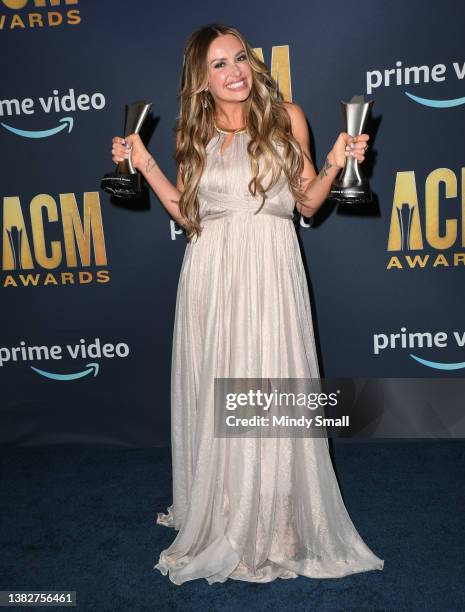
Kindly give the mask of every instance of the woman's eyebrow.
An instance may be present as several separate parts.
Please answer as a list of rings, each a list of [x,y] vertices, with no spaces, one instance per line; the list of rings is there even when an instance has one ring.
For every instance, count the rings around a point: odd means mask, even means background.
[[[228,58],[217,58],[213,60],[210,63],[210,64],[217,61],[221,61],[226,59]],[[237,54],[236,52],[236,56],[243,52],[245,52],[244,48],[243,50],[242,48]]]

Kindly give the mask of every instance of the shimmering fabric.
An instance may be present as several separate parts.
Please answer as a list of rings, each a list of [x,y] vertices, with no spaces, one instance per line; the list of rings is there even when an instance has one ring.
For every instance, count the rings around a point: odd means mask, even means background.
[[[359,536],[345,508],[335,476],[325,438],[215,438],[213,434],[214,377],[319,377],[308,289],[292,216],[295,202],[283,175],[271,192],[263,210],[253,216],[262,199],[253,199],[247,189],[250,174],[247,150],[248,134],[236,134],[222,157],[220,150],[226,137],[220,133],[207,144],[207,166],[202,177],[199,194],[201,223],[205,229],[198,240],[187,243],[178,285],[172,355],[171,406],[173,477],[173,501],[166,514],[158,512],[157,523],[179,530],[172,544],[162,552],[155,567],[177,584],[204,577],[210,584],[232,579],[254,582],[268,582],[278,578],[312,577],[327,578],[383,568],[384,561],[375,555]]]

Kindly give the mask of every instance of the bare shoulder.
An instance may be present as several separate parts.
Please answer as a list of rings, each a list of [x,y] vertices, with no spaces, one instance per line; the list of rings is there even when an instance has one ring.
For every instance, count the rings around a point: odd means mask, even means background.
[[[284,102],[284,108],[286,109],[291,121],[291,126],[293,137],[301,143],[301,144],[307,142],[309,136],[308,132],[307,119],[305,118],[305,114],[301,106],[295,102]]]
[[[288,102],[284,101],[283,104],[284,107],[287,111],[291,118],[295,118],[299,116],[304,116],[304,113],[302,107],[298,104],[294,102]]]
[[[299,140],[308,138],[308,128],[306,119],[305,114],[302,108],[299,104],[292,102],[283,102],[284,107],[288,113],[291,121],[291,126],[293,135]]]
[[[302,107],[296,102],[283,102],[284,108],[286,109],[289,116],[291,120],[292,126],[296,125],[298,126],[302,121],[306,123],[305,114]]]
[[[300,105],[296,103],[284,102],[284,105],[290,117],[292,134],[295,139],[299,144],[302,150],[304,158],[304,168],[302,176],[305,180],[312,180],[316,175],[315,169],[310,150],[310,135],[308,126],[304,111]]]

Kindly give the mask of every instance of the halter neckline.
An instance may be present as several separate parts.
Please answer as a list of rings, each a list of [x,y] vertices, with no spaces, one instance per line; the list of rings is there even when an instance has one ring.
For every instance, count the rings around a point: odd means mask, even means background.
[[[216,123],[215,119],[213,119],[213,123],[214,127],[219,133],[228,134],[233,134],[233,135],[242,133],[246,132],[247,128],[247,126],[233,130],[226,130],[218,127]]]

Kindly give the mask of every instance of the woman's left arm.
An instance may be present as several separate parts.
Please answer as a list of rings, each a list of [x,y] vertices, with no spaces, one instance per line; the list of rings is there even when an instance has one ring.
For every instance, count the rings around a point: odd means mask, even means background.
[[[318,175],[311,159],[309,147],[309,132],[304,112],[298,104],[285,102],[285,106],[290,116],[293,136],[299,143],[304,154],[304,168],[301,179],[301,188],[305,196],[305,203],[297,203],[297,210],[307,218],[313,216],[326,200],[331,189],[332,184],[341,169],[345,167],[346,159],[349,155],[356,157],[358,164],[362,162],[369,137],[366,133],[353,137],[344,132],[340,133],[333,147],[326,157],[324,164]]]

